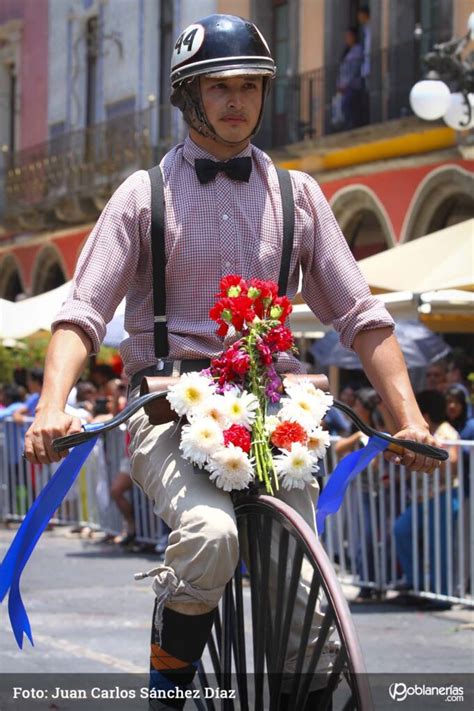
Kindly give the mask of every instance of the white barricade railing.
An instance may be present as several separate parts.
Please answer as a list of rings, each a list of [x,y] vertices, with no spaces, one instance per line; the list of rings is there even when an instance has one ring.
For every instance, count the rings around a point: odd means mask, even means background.
[[[381,592],[391,589],[405,589],[421,596],[474,605],[474,527],[470,524],[474,519],[474,502],[471,495],[474,483],[474,441],[456,441],[445,444],[457,448],[457,466],[453,467],[450,461],[431,475],[413,473],[387,462],[380,456],[349,485],[342,507],[337,514],[326,519],[323,542],[341,580]],[[326,471],[331,471],[337,462],[332,446],[326,460]],[[328,474],[322,479],[327,482]]]
[[[458,449],[458,465],[455,472],[450,462],[432,475],[411,473],[379,457],[350,484],[340,511],[326,520],[323,542],[341,580],[382,592],[400,587],[405,582],[415,594],[474,605],[474,501],[470,495],[474,485],[474,442],[452,442]],[[114,429],[99,440],[62,505],[51,522],[87,525],[114,534],[121,532],[123,519],[110,495],[111,486],[126,453],[124,429]],[[24,435],[29,424],[18,424],[8,420],[0,424],[0,514],[2,520],[21,520],[58,465],[33,465],[22,458]],[[155,545],[163,531],[163,523],[154,515],[153,507],[138,486],[131,490],[138,541]],[[332,471],[337,461],[332,445],[325,460],[325,472]]]

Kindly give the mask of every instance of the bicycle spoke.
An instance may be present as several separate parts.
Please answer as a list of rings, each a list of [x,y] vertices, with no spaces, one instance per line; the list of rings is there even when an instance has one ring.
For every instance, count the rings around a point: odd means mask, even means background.
[[[236,653],[235,657],[237,680],[239,692],[241,711],[248,711],[248,690],[246,670],[245,634],[244,621],[244,610],[241,566],[239,561],[234,577],[236,608],[236,619],[235,623],[236,629]]]
[[[205,670],[203,666],[202,661],[200,661],[198,667],[198,676],[202,692],[205,688],[209,688],[210,686]],[[212,698],[208,698],[210,699],[205,699],[205,707],[204,706],[202,700],[196,700],[196,705],[199,711],[204,707],[207,708],[207,711],[215,711],[215,707]]]
[[[208,649],[211,659],[216,679],[220,679],[221,675],[220,652],[217,647],[214,638],[214,636],[211,632],[207,645]],[[216,628],[215,632],[217,639],[219,639],[219,635]],[[216,614],[216,622],[217,620],[217,612]]]
[[[325,613],[314,649],[307,669],[301,683],[299,696],[298,696],[296,708],[302,708],[301,704],[309,691],[311,682],[311,676],[315,673],[321,654],[331,632],[331,626],[334,619],[333,611],[329,608]]]
[[[263,699],[264,650],[262,642],[262,635],[258,633],[262,627],[263,616],[260,613],[260,600],[258,599],[257,592],[260,588],[260,580],[261,580],[256,547],[250,543],[249,547],[250,563],[251,595],[252,612],[253,628],[256,632],[253,636],[254,669],[255,681],[255,710],[264,708]],[[248,539],[250,542],[255,541],[256,528],[255,521],[255,516],[250,515],[248,518]]]
[[[306,650],[308,645],[312,622],[313,622],[317,600],[320,588],[320,577],[318,571],[313,571],[313,577],[304,620],[300,644],[291,693],[289,698],[296,699],[298,696],[302,680],[303,666]],[[302,702],[305,703],[305,698]]]
[[[221,633],[221,645],[223,662],[222,665],[222,673],[220,679],[220,686],[224,689],[231,689],[232,657],[232,647],[233,627],[232,623],[234,615],[233,614],[232,585],[228,584],[225,590],[222,605],[222,619],[223,621]],[[232,700],[224,700],[223,705],[224,709],[233,709],[233,704]]]
[[[273,626],[271,616],[271,611],[272,607],[269,590],[269,581],[271,558],[271,549],[272,519],[265,516],[262,527],[261,521],[257,518],[257,543],[260,556],[261,570],[261,575],[260,588],[262,592],[261,608],[262,612],[260,616],[259,622],[262,627],[262,634],[266,655],[267,669],[272,669],[272,663],[271,661],[274,650],[273,641]]]
[[[300,577],[303,558],[303,550],[297,546],[293,555],[293,560],[290,581],[286,603],[286,612],[284,618],[281,635],[278,641],[278,648],[279,646],[276,668],[272,670],[275,674],[275,688],[277,697],[280,690],[289,637],[291,623],[293,615]]]

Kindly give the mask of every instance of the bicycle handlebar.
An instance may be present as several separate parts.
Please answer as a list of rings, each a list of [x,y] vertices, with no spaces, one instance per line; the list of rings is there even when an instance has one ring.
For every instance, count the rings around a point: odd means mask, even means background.
[[[157,393],[151,393],[141,396],[126,406],[122,411],[109,421],[78,433],[57,438],[53,440],[52,444],[54,451],[61,451],[83,443],[124,423],[140,409],[153,400],[165,397],[168,391],[164,391]],[[396,438],[384,433],[379,432],[361,421],[351,408],[338,400],[334,400],[334,406],[344,412],[365,435],[376,436],[389,442],[391,451],[401,454],[404,449],[441,461],[445,461],[449,455],[447,451],[433,446],[409,440]]]
[[[368,436],[376,436],[390,443],[389,450],[402,455],[404,449],[441,461],[446,461],[450,454],[445,450],[434,446],[400,438],[396,438],[384,433],[380,432],[363,422],[349,406],[337,400],[334,400],[334,406],[346,414],[361,431]]]

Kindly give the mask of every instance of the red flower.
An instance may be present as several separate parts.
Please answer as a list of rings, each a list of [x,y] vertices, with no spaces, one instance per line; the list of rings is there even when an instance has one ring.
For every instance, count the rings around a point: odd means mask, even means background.
[[[249,453],[251,448],[251,436],[249,431],[244,426],[235,424],[223,432],[225,447],[230,443],[241,448],[244,452]]]
[[[274,298],[270,310],[270,314],[271,318],[278,319],[282,324],[292,311],[292,304],[286,296],[278,297]]]
[[[250,323],[255,319],[255,313],[253,309],[253,302],[248,296],[241,295],[234,298],[230,299],[231,303],[232,317],[232,323],[236,331],[242,331],[245,322]]]
[[[265,312],[269,307],[274,299],[277,297],[278,289],[277,285],[270,281],[266,281],[255,279],[250,280],[248,285],[250,294],[249,295],[254,298],[254,308],[255,312],[259,318],[263,318]]]
[[[294,345],[293,335],[289,329],[281,325],[270,330],[264,338],[265,344],[269,347],[272,352],[278,351],[283,352],[291,349]]]
[[[272,364],[273,361],[272,356],[272,351],[266,343],[262,341],[257,341],[256,346],[258,350],[260,355],[260,359],[263,365],[267,366]]]
[[[247,293],[247,285],[241,276],[237,275],[227,275],[222,278],[220,285],[221,293],[217,296],[222,297],[238,296],[240,293],[245,294]],[[229,295],[229,290],[232,292]]]
[[[297,442],[304,444],[308,441],[308,437],[303,427],[298,423],[294,422],[284,421],[277,426],[273,432],[270,439],[272,444],[281,449],[285,449],[290,450],[292,443]]]
[[[227,361],[228,363],[236,373],[242,376],[248,372],[250,365],[250,357],[246,351],[235,348],[230,348],[225,355],[227,356]]]

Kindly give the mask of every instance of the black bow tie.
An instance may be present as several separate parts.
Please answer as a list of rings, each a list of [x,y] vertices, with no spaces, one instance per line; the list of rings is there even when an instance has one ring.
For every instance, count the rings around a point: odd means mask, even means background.
[[[197,176],[201,184],[207,183],[215,179],[216,175],[220,171],[224,172],[230,179],[248,182],[249,180],[252,168],[252,162],[250,157],[243,157],[229,160],[225,162],[220,162],[209,159],[195,159],[195,168]]]

